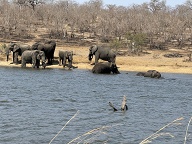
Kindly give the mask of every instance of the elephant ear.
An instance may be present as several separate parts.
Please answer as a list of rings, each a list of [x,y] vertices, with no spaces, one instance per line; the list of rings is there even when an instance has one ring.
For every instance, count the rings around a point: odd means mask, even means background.
[[[69,52],[67,50],[64,55],[66,58],[69,56]]]
[[[32,55],[32,57],[36,57],[39,61],[40,60],[40,56],[39,51],[34,51]]]
[[[20,48],[17,44],[13,44],[13,52],[18,52],[19,48]]]
[[[90,48],[91,53],[94,54],[96,54],[94,53],[98,50],[98,46],[96,45],[92,45]]]

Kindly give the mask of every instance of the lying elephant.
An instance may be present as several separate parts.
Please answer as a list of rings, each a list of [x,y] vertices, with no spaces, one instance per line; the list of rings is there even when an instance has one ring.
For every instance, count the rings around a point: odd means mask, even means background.
[[[92,45],[89,50],[89,54],[88,58],[89,56],[89,61],[91,61],[93,57],[94,54],[95,56],[95,64],[97,64],[99,59],[103,59],[102,60],[110,62],[115,63],[116,58],[116,54],[110,49],[108,48],[104,48],[96,45]]]
[[[44,69],[46,67],[45,54],[43,51],[37,50],[27,50],[23,52],[22,55],[22,62],[21,67],[26,67],[26,63],[31,63],[33,68],[39,68],[40,64],[40,60],[42,60],[42,65]]]
[[[161,78],[161,74],[157,71],[155,70],[149,70],[146,72],[140,72],[135,75],[140,76],[141,76],[153,78]]]
[[[30,45],[26,44],[18,43],[10,43],[6,49],[7,62],[9,59],[9,54],[12,50],[13,54],[13,63],[19,64],[18,63],[18,56],[21,56],[24,51],[26,50],[30,50],[31,49]]]
[[[94,73],[101,74],[110,74],[111,73],[116,74],[120,74],[120,71],[119,73],[118,68],[115,63],[112,63],[106,62],[104,63],[98,63],[92,68],[92,72]]]

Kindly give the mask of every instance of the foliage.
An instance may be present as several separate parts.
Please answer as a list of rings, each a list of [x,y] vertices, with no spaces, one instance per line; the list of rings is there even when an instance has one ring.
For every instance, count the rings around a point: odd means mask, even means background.
[[[157,40],[156,39],[157,34],[165,42],[177,39],[182,37],[182,41],[189,39],[192,28],[191,29],[192,19],[191,2],[189,1],[181,5],[178,5],[174,8],[167,6],[165,0],[152,0],[148,3],[144,3],[140,5],[133,5],[128,7],[112,5],[108,5],[104,7],[102,0],[91,0],[82,4],[79,4],[74,1],[52,0],[4,0],[0,2],[0,37],[10,39],[15,35],[19,37],[23,36],[23,33],[30,33],[34,31],[34,29],[43,28],[47,29],[50,33],[50,37],[63,37],[62,31],[66,31],[72,33],[78,32],[79,35],[87,32],[92,33],[96,36],[119,37],[119,40],[125,38],[125,37],[133,41],[136,45],[140,47],[143,45],[146,35],[150,34],[151,41]],[[115,47],[120,47],[119,41],[114,41]],[[131,32],[131,34],[126,34],[126,32]],[[57,35],[57,32],[62,33]]]
[[[135,33],[137,34],[131,33],[127,33],[126,36],[127,39],[131,41],[132,44],[133,42],[135,46],[143,46],[145,42],[146,38],[146,35],[142,33]]]
[[[146,39],[146,35],[141,33],[127,33],[126,35],[126,39],[130,41],[130,45],[129,48],[130,48],[132,53],[139,54],[141,51],[142,53],[142,47],[144,44]]]
[[[5,53],[6,49],[6,44],[0,44],[0,53]]]
[[[114,39],[114,40],[110,42],[110,47],[114,48],[116,51],[116,53],[121,46],[122,48],[122,42],[117,39]]]

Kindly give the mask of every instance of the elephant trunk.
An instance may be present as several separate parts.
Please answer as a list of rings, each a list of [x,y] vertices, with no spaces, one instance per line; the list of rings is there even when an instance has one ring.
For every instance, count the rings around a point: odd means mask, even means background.
[[[88,58],[90,62],[92,60],[93,56],[93,54],[89,54]]]
[[[42,56],[42,66],[45,70],[46,65],[46,61],[45,56]]]
[[[68,67],[71,68],[72,68],[72,60],[69,60],[69,62]]]
[[[7,57],[7,63],[9,59],[9,53],[6,53]]]
[[[7,62],[9,59],[9,52],[10,52],[9,48],[6,48],[6,52]]]

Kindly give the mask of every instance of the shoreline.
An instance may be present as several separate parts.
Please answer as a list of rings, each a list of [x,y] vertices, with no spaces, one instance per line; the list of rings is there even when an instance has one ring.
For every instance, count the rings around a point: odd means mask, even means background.
[[[119,66],[119,71],[132,72],[145,72],[149,70],[156,70],[160,72],[161,73],[169,73],[188,74],[192,74],[192,61],[187,61],[188,58],[185,50],[171,49],[170,49],[166,51],[154,50],[147,50],[147,54],[143,54],[139,56],[135,55],[136,56],[130,56],[126,55],[122,56],[118,55],[116,58],[116,62],[118,68]],[[78,67],[77,69],[87,70],[91,70],[93,66],[89,64],[94,62],[94,57],[91,63],[88,59],[88,51],[89,47],[85,47],[73,46],[74,47],[68,46],[62,46],[64,47],[58,46],[55,51],[54,55],[55,59],[54,58],[55,63],[53,65],[49,65],[45,68],[52,68],[63,69],[63,67],[58,65],[58,54],[59,50],[64,50],[73,51],[74,55],[73,56],[73,65]],[[10,64],[12,55],[10,53],[10,57],[8,63],[6,60],[6,56],[4,55],[0,55],[0,67],[21,67],[21,64],[16,65],[14,64]],[[179,53],[183,54],[183,57],[176,57],[170,58],[164,57],[165,54],[169,54],[170,53]],[[31,67],[31,65],[27,63],[27,67]],[[100,63],[103,60],[99,60]]]
[[[117,63],[120,72],[146,72],[148,70],[156,70],[160,72],[161,73],[167,73],[184,74],[192,74],[192,67],[187,67],[183,66],[183,67],[178,65],[162,66],[155,66],[137,65],[122,65]],[[75,66],[79,67],[74,69],[88,70],[91,70],[93,66],[88,63],[74,63],[74,67]],[[18,68],[21,68],[21,64],[15,65],[17,64],[10,64],[10,62],[2,62],[1,60],[0,65],[0,67]],[[68,68],[64,68],[61,66],[54,64],[53,65],[49,65],[44,69],[64,69],[68,70]],[[27,64],[27,67],[25,68],[31,68],[31,64]],[[73,70],[72,68],[71,70]]]

